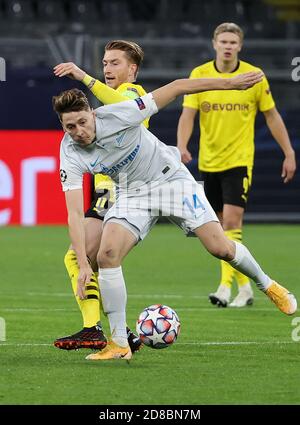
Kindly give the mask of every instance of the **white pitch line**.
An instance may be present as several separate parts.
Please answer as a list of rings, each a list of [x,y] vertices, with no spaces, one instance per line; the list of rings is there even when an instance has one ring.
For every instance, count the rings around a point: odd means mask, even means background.
[[[207,299],[208,301],[208,295],[188,294],[128,294],[128,297],[132,298],[145,299],[156,299],[154,298],[161,299],[169,298],[186,299]],[[73,296],[71,292],[63,293],[52,292],[48,293],[40,292],[29,292],[24,294],[26,295],[24,296],[31,296],[36,297],[34,296],[57,297],[68,297],[72,298]],[[259,295],[259,296],[255,297],[259,300],[265,299],[263,298],[265,297]],[[3,295],[16,297],[15,294],[1,294]]]
[[[57,297],[72,297],[72,293],[71,292],[65,293],[59,293],[53,292],[48,293],[38,292],[29,292],[24,295],[31,296],[41,296],[52,297],[50,296]]]
[[[285,344],[289,344],[296,343],[293,341],[226,341],[224,342],[196,342],[178,343],[175,345],[186,345],[215,346],[225,346],[230,345],[228,346],[245,345],[269,345],[276,344],[274,345]]]
[[[203,299],[208,299],[208,296],[206,295],[194,295],[184,294],[186,295],[178,294],[133,294],[128,294],[128,297],[133,298],[152,298],[150,299],[157,298],[176,298],[180,299],[184,298]]]
[[[150,299],[157,298],[180,298],[178,299],[187,298],[204,299],[208,299],[208,296],[204,295],[191,295],[173,294],[128,294],[128,297],[135,298],[152,298]],[[25,295],[29,296],[33,296],[58,297],[72,297],[72,293],[58,293],[52,292],[54,293],[33,292],[29,292]]]
[[[263,308],[248,307],[246,308],[230,308],[223,309],[225,308],[204,307],[198,306],[200,307],[188,307],[186,308],[182,307],[176,308],[176,312],[209,312],[232,311],[243,312],[247,311],[259,312],[259,311],[264,312],[278,312],[275,307]],[[71,313],[78,312],[78,309],[55,308],[0,308],[0,312],[21,312],[26,313],[47,312],[54,312]]]
[[[75,312],[79,310],[71,309],[59,308],[55,309],[47,308],[4,308],[0,310],[2,312],[65,312]]]
[[[52,346],[52,344],[46,343],[12,343],[0,342],[0,347],[3,346],[13,346],[17,347],[22,346]]]
[[[150,299],[159,298],[187,298],[204,299],[208,299],[208,295],[194,295],[166,294],[128,294],[128,297],[133,298],[152,298]],[[72,293],[70,292],[27,292],[26,296],[35,297],[73,297]],[[14,296],[15,298],[15,293]]]
[[[195,295],[167,294],[128,294],[128,297],[133,298],[153,299],[156,298],[162,299],[169,298],[176,298],[180,299],[184,298],[201,299],[208,299],[208,296],[204,295]],[[29,292],[24,294],[24,296],[41,297],[67,297],[72,298],[73,296],[74,295],[70,292],[66,293],[59,293],[55,292],[51,293],[37,292]],[[15,299],[16,295],[14,294],[2,294],[2,295],[14,297]]]
[[[231,346],[254,345],[279,345],[294,344],[294,341],[290,341],[284,340],[286,341],[223,341],[201,342],[190,342],[182,343],[178,342],[175,344],[176,346],[180,345],[184,346],[188,345],[201,346]],[[12,343],[0,342],[0,346],[11,346],[15,347],[28,346],[44,346],[49,347],[54,345],[47,343]]]
[[[278,313],[278,311],[274,305],[274,307],[266,308],[258,308],[252,307],[238,308],[232,307],[222,308],[204,307],[198,306],[200,307],[191,307],[185,308],[181,307],[179,308],[175,308],[176,312],[187,312],[191,311],[192,312],[196,311],[213,312],[228,311],[245,312],[245,311],[250,312],[250,311],[257,312],[261,311],[262,312],[267,312],[272,311]]]

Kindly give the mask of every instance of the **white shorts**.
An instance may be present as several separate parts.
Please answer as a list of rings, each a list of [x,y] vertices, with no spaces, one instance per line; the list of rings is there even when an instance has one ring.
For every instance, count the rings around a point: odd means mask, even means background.
[[[109,221],[118,223],[124,226],[135,235],[137,240],[141,240],[145,238],[159,217],[164,217],[178,226],[188,235],[196,229],[206,223],[213,221],[219,221],[214,211],[206,198],[202,184],[197,183],[186,167],[182,164],[180,169],[173,174],[167,181],[161,182],[153,182],[140,187],[134,190],[118,190],[115,204],[109,210],[106,214],[104,219],[104,223]]]

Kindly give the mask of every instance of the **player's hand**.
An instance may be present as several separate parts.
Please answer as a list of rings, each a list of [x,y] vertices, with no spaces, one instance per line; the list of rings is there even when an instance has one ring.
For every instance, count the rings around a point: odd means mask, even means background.
[[[182,149],[179,148],[179,149],[181,156],[181,160],[184,164],[188,163],[192,160],[192,156],[190,152],[186,148]]]
[[[80,270],[77,283],[77,293],[76,295],[82,300],[84,300],[86,297],[85,292],[85,288],[86,284],[90,282],[93,272],[90,266],[88,265],[89,266],[81,267]]]
[[[86,74],[85,72],[72,62],[67,62],[69,63],[61,63],[57,65],[53,68],[55,76],[60,77],[66,76],[72,79],[79,80],[77,81],[82,81]]]
[[[296,165],[295,154],[290,155],[292,156],[287,156],[283,162],[282,168],[282,172],[281,176],[283,179],[284,183],[287,183],[293,179],[296,169]]]
[[[229,80],[229,85],[231,89],[240,90],[245,90],[252,87],[256,84],[262,81],[264,74],[261,72],[250,72],[246,73],[240,74],[230,79]]]

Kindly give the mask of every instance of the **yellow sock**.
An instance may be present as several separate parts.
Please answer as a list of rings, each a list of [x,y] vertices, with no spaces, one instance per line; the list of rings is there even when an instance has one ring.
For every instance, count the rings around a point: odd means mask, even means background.
[[[250,282],[249,278],[240,272],[236,270],[234,276],[236,280],[239,287],[243,286],[249,283]]]
[[[221,260],[221,279],[220,283],[227,286],[227,287],[231,288],[233,280],[234,273],[234,269],[232,267],[228,262]]]
[[[100,294],[99,300],[100,309],[100,313],[101,317],[103,314],[106,318],[107,317],[107,313],[105,312],[104,312],[101,296]],[[98,283],[99,293],[100,293],[100,290],[98,277],[99,273],[97,272],[95,272],[95,275],[97,279]]]
[[[74,250],[68,250],[65,256],[64,260],[66,268],[70,277],[74,294],[82,315],[83,321],[83,327],[92,327],[96,325],[100,320],[100,296],[97,276],[93,273],[90,283],[86,284],[86,293],[87,297],[85,300],[81,300],[76,294],[77,290],[77,281],[79,273],[79,269],[75,252]]]
[[[242,243],[242,229],[231,229],[233,230],[229,230],[225,231],[225,233],[229,239]],[[248,283],[249,283],[249,278],[237,270],[233,269],[233,276],[235,279],[239,287],[240,287]]]

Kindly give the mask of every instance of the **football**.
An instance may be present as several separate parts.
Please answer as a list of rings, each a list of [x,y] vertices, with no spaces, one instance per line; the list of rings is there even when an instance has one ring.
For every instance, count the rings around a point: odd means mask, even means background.
[[[160,349],[165,348],[173,344],[179,336],[180,330],[180,322],[177,313],[171,308],[165,305],[155,304],[144,309],[139,316],[136,326],[136,330],[141,340],[145,345],[155,349]]]

